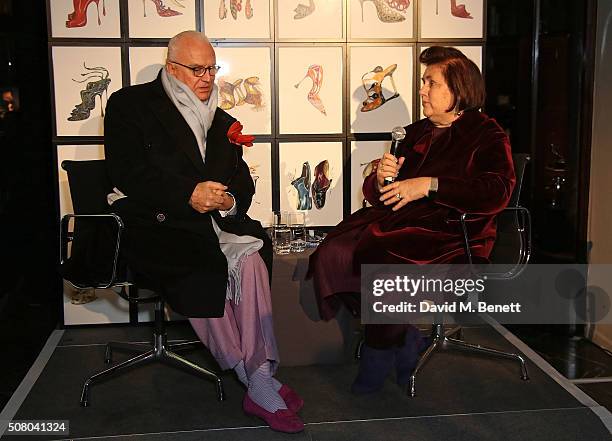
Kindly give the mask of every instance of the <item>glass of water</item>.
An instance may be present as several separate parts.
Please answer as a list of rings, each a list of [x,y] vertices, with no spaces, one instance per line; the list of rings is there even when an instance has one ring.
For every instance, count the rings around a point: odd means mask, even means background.
[[[292,252],[298,253],[304,251],[306,247],[305,220],[305,214],[302,212],[294,212],[288,214],[288,220],[289,226],[291,233],[291,243],[290,247]]]
[[[291,249],[291,232],[288,221],[289,221],[287,212],[274,212],[273,235],[273,244],[275,253],[279,255],[285,255],[290,253]]]

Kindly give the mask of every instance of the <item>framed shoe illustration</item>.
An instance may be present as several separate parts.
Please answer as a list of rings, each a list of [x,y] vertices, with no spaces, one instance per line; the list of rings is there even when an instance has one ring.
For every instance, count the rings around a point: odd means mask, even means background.
[[[263,227],[268,227],[272,225],[273,218],[272,203],[273,194],[272,189],[272,143],[261,143],[255,142],[252,147],[243,147],[243,158],[247,164],[255,187],[255,194],[252,200],[251,205],[247,213],[251,218],[260,221]]]
[[[203,30],[209,39],[228,41],[236,40],[241,41],[247,40],[254,41],[272,41],[272,0],[207,0],[202,2],[203,6],[202,16]]]
[[[348,38],[349,42],[381,40],[382,41],[416,41],[416,6],[416,0],[347,0],[348,10]]]
[[[352,141],[350,147],[350,209],[352,213],[368,205],[364,198],[362,188],[364,179],[373,171],[375,171],[379,160],[385,152],[389,151],[391,141]]]
[[[131,0],[127,2],[128,12],[128,25],[130,38],[169,38],[185,30],[193,29],[197,29],[197,18],[199,15],[200,2],[196,0]]]
[[[307,226],[334,226],[343,219],[343,176],[342,171],[344,142],[279,142],[279,151],[280,210],[290,212],[301,211],[305,212],[305,222]]]
[[[344,30],[345,0],[286,0],[275,2],[276,8],[275,12],[276,26],[276,41],[336,41],[340,42],[345,40]]]
[[[442,43],[446,46],[450,46],[460,50],[462,52],[471,60],[475,63],[482,73],[482,64],[484,47],[478,44],[466,45],[462,45],[450,43]],[[426,67],[417,62],[418,63],[417,70],[417,80],[421,85],[421,80],[422,74]],[[417,114],[419,119],[423,119],[422,108],[419,97],[417,95]],[[431,44],[423,44],[417,46],[417,53],[416,60],[421,52],[431,46]]]
[[[160,69],[165,66],[167,55],[167,48],[165,44],[164,46],[149,46],[145,47],[129,46],[129,61],[130,85],[142,84],[156,79]]]
[[[419,41],[433,41],[441,39],[483,39],[485,34],[485,21],[484,19],[486,11],[484,0],[427,0],[419,3]]]
[[[272,117],[273,99],[271,91],[272,47],[266,44],[255,44],[248,47],[230,44],[228,45],[220,45],[215,48],[217,63],[221,68],[216,77],[216,81],[219,91],[219,107],[225,110],[243,123],[245,133],[256,135],[270,135],[272,131]]]
[[[47,0],[47,5],[51,38],[121,38],[120,17],[120,0]]]
[[[350,63],[349,74],[350,115],[351,133],[389,133],[394,126],[406,126],[414,120],[414,46],[402,44],[392,44],[375,46],[360,44],[350,44],[349,49],[349,57]]]
[[[344,81],[343,62],[344,49],[341,45],[323,44],[316,46],[277,45],[277,68],[278,130],[279,134],[343,134],[343,100],[342,93]]]
[[[109,96],[123,86],[121,62],[121,47],[97,47],[53,46],[52,51],[54,94],[55,109],[54,113],[56,136],[102,136],[104,111]]]

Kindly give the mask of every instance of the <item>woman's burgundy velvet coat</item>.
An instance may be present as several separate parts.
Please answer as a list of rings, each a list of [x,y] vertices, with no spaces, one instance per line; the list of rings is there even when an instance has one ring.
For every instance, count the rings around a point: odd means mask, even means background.
[[[495,215],[506,207],[516,184],[509,141],[505,133],[495,120],[478,111],[467,111],[432,141],[435,126],[426,118],[406,127],[406,137],[399,147],[397,157],[406,157],[397,180],[419,177],[437,177],[439,185],[436,198],[423,198],[409,203],[396,212],[379,201],[380,194],[376,189],[376,172],[364,179],[363,193],[373,207],[361,209],[347,218],[334,229],[311,257],[309,272],[324,271],[344,272],[327,265],[317,264],[321,254],[343,252],[333,248],[334,239],[349,234],[356,244],[352,248],[353,275],[358,276],[360,264],[377,263],[440,264],[454,262],[464,254],[462,229],[459,220],[460,213],[470,213],[468,228],[473,255],[487,258],[490,254],[496,235]],[[323,307],[326,298],[338,293],[329,292],[315,281],[322,316],[328,319],[336,313]]]

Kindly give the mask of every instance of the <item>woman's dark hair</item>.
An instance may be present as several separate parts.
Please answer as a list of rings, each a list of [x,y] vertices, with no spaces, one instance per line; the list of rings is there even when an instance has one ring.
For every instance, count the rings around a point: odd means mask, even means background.
[[[426,66],[437,65],[441,67],[442,74],[453,96],[453,101],[448,111],[454,110],[458,112],[470,109],[477,109],[483,107],[485,99],[485,85],[480,71],[476,64],[465,56],[460,50],[451,47],[433,46],[424,50],[419,57],[419,61]]]

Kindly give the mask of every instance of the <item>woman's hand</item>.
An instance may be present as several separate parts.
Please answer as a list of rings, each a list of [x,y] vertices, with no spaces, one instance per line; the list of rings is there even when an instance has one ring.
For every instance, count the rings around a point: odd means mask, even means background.
[[[405,159],[404,157],[399,158],[399,160],[394,156],[389,153],[385,153],[379,162],[376,173],[377,173],[377,187],[379,191],[383,188],[385,184],[384,179],[388,177],[397,177],[400,169]]]
[[[431,184],[431,177],[418,177],[394,182],[381,188],[382,195],[380,199],[386,205],[393,205],[393,211],[397,211],[409,202],[422,198],[428,195]]]

